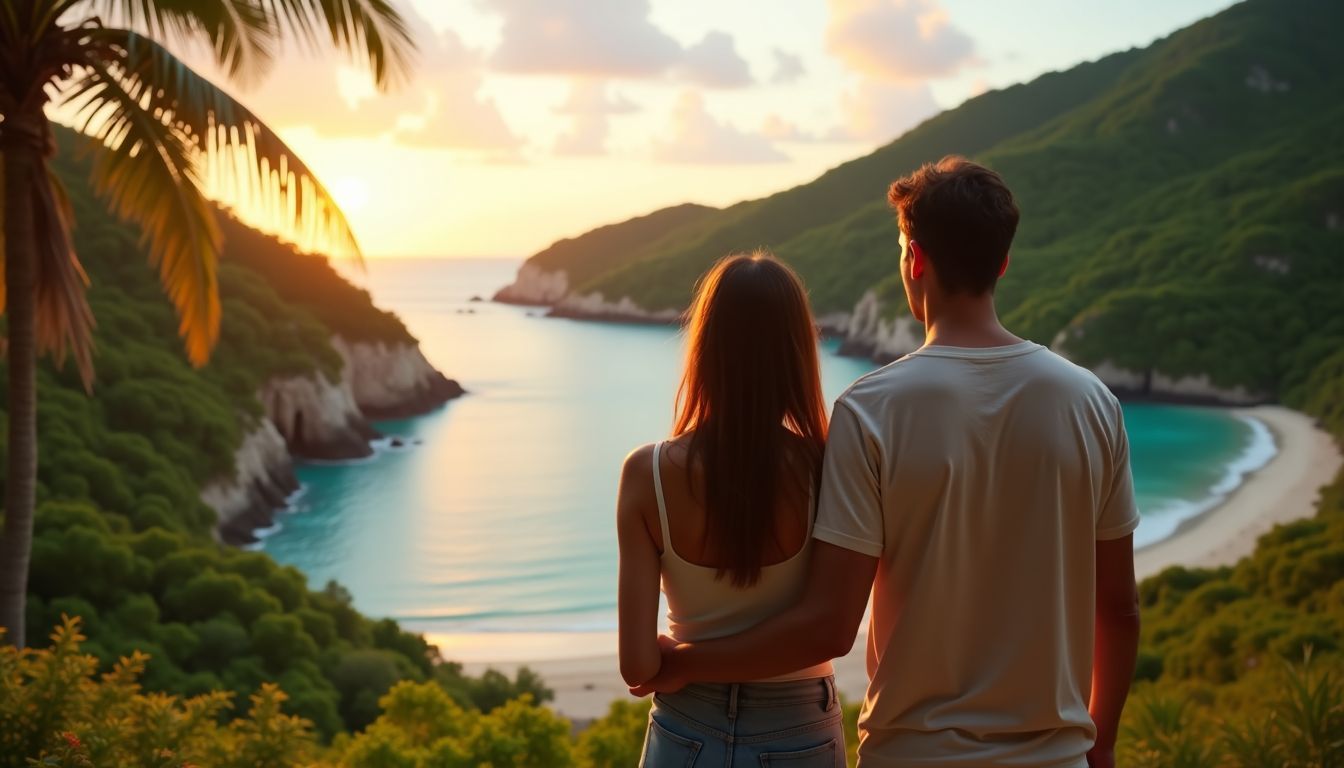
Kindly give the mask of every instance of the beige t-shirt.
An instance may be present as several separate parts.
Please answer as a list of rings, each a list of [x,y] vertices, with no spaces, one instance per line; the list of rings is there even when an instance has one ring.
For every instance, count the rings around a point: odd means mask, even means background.
[[[826,455],[814,538],[879,558],[873,589],[867,653],[870,683],[860,720],[860,764],[868,768],[891,766],[1084,766],[1096,732],[1088,712],[1093,654],[1096,540],[1126,536],[1138,525],[1122,411],[1117,400],[1094,375],[1030,341],[992,349],[928,346],[858,380],[836,403]]]

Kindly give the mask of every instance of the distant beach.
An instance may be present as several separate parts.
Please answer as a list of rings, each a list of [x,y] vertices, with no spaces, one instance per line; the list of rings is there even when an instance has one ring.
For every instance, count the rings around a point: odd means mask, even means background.
[[[1268,405],[1235,410],[1236,414],[1259,422],[1272,434],[1275,452],[1252,471],[1237,474],[1241,484],[1226,490],[1222,501],[1181,522],[1170,536],[1135,552],[1136,574],[1140,580],[1171,566],[1212,567],[1232,564],[1253,550],[1257,539],[1275,525],[1314,515],[1319,489],[1332,479],[1344,461],[1334,441],[1305,415],[1280,406]],[[430,638],[442,646],[448,657],[466,661],[465,668],[474,675],[491,666],[511,673],[524,664],[537,671],[557,695],[552,708],[572,719],[581,721],[601,716],[612,701],[629,695],[617,671],[615,632],[534,634],[483,633]],[[836,661],[837,685],[850,700],[862,699],[867,683],[865,664],[865,635],[861,634],[850,654]]]

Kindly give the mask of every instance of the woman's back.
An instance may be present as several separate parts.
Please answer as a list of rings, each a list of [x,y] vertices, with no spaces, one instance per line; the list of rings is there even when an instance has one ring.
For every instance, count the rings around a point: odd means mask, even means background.
[[[667,601],[671,637],[683,643],[739,634],[783,610],[799,598],[807,579],[811,542],[814,482],[784,482],[774,495],[776,502],[772,524],[757,533],[765,543],[759,577],[749,585],[736,584],[724,574],[726,564],[717,560],[710,542],[706,509],[694,493],[700,468],[692,466],[684,441],[676,440],[654,444],[651,459],[654,490],[657,501],[657,521],[648,521],[660,544],[661,585]],[[807,679],[831,674],[831,665],[826,663],[785,675],[771,680]],[[811,469],[791,460],[780,474],[786,477],[810,476]]]
[[[620,674],[633,687],[659,675],[669,642],[706,640],[743,632],[782,613],[803,596],[810,570],[813,494],[824,452],[827,418],[817,359],[817,331],[802,283],[788,267],[763,253],[721,259],[698,283],[686,324],[686,359],[671,440],[635,449],[624,461],[617,498],[616,526],[619,551]],[[829,662],[764,680],[744,677],[729,683],[693,684],[680,691],[655,695],[641,765],[647,768],[691,764],[796,764],[844,766],[841,715]],[[659,588],[667,597],[672,641],[658,636]],[[730,661],[723,678],[739,676]]]

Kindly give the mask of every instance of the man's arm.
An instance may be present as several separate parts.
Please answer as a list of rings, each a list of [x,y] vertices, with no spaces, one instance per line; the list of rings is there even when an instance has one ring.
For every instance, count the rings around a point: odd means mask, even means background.
[[[689,682],[732,682],[767,678],[803,669],[850,652],[870,594],[878,560],[873,557],[814,539],[807,587],[799,603],[738,635],[701,642],[685,643],[664,650],[661,666],[656,677],[630,691],[639,696],[661,691],[677,691]]]
[[[1098,731],[1095,746],[1088,756],[1089,764],[1095,768],[1108,768],[1114,765],[1114,751],[1121,714],[1131,686],[1136,664],[1140,625],[1138,594],[1135,584],[1132,538],[1132,534],[1123,537],[1096,542],[1096,606],[1093,674],[1089,711]]]

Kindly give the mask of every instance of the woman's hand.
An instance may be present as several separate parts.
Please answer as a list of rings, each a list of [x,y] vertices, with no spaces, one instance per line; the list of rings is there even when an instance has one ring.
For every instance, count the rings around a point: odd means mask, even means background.
[[[679,675],[677,667],[677,649],[683,645],[671,637],[660,634],[657,639],[661,660],[658,672],[654,677],[636,686],[629,687],[631,695],[641,697],[656,693],[672,693],[678,691],[690,682]]]

